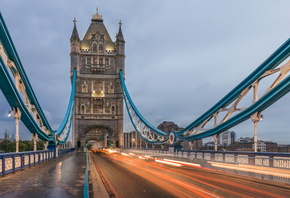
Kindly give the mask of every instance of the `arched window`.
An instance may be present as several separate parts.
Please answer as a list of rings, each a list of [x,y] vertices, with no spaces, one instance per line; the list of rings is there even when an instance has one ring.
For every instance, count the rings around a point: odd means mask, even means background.
[[[99,49],[100,51],[103,50],[103,44],[99,44]]]
[[[81,112],[79,113],[84,114],[85,112],[85,108],[84,104],[82,104],[80,110]]]
[[[97,52],[97,44],[93,44],[93,52]]]
[[[116,109],[115,105],[112,105],[111,108],[111,114],[116,114]]]

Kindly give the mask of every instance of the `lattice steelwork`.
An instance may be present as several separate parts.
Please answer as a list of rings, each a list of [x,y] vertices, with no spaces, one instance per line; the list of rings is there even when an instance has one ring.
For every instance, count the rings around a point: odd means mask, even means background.
[[[68,107],[66,114],[58,130],[52,130],[38,102],[19,58],[1,14],[0,12],[0,88],[6,98],[14,113],[14,117],[18,120],[21,119],[31,133],[37,134],[39,138],[50,143],[50,145],[64,144],[68,138],[72,121],[74,102],[74,95],[76,79],[76,71],[74,70],[72,81],[72,89]]]
[[[120,72],[120,76],[122,83],[124,97],[131,120],[138,133],[142,135],[143,138],[153,144],[160,144],[167,140],[171,144],[177,142],[181,142],[186,140],[190,141],[216,135],[215,138],[219,134],[235,126],[248,119],[252,119],[254,123],[259,121],[262,117],[261,112],[278,100],[290,91],[290,77],[289,73],[290,69],[290,63],[289,59],[290,51],[290,39],[289,39],[280,47],[266,60],[246,78],[211,108],[197,119],[180,131],[173,131],[169,133],[162,133],[145,120],[138,111],[131,100],[122,76],[122,72]],[[152,135],[151,134],[163,136],[162,142],[158,138],[151,142]],[[143,135],[142,131],[147,131],[151,136]],[[263,88],[265,91],[261,94],[258,88]],[[142,123],[141,128],[137,127],[139,123]],[[252,97],[252,101],[248,99]],[[242,104],[244,103],[249,103],[246,105]],[[262,82],[267,82],[263,84]]]
[[[122,85],[124,99],[128,114],[135,129],[140,136],[147,142],[151,144],[162,144],[168,140],[168,133],[166,133],[158,129],[153,126],[147,121],[145,119],[139,112],[136,108],[132,100],[131,99],[126,87],[123,76],[122,71],[120,71],[119,76],[121,81],[121,85]]]

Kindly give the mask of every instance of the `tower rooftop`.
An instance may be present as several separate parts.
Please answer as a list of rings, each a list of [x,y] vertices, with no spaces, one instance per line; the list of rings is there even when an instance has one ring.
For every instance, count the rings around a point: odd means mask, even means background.
[[[92,19],[90,20],[94,21],[98,21],[102,22],[103,21],[102,14],[101,16],[98,12],[98,8],[96,8],[96,14],[94,15],[92,15]]]

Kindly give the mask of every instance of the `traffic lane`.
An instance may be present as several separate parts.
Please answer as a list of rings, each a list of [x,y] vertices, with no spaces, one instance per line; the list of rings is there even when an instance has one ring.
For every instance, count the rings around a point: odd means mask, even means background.
[[[236,197],[289,197],[289,185],[265,181],[253,178],[229,174],[218,171],[209,171],[205,169],[197,168],[176,168],[142,160],[135,158],[117,155],[108,155],[117,163],[125,167],[130,167],[130,170],[151,181],[162,188],[164,187],[161,182],[155,182],[157,181],[151,178],[156,177],[162,178],[167,181],[167,187],[169,182],[175,186],[178,186],[184,189],[183,193],[190,194],[204,194],[201,196],[211,195],[209,196]],[[144,171],[148,174],[141,174],[140,170]],[[131,168],[135,166],[135,169]]]
[[[1,182],[8,184],[9,182],[14,181],[18,179],[21,182],[15,182],[4,194],[0,193],[1,198],[21,197],[38,198],[42,197],[51,198],[60,197],[62,198],[83,197],[83,185],[84,181],[85,161],[85,153],[79,152],[81,153],[73,152],[75,153],[66,154],[50,161],[39,164],[27,169],[25,169],[22,171],[18,171],[13,175],[6,175],[10,177],[4,178]]]
[[[142,163],[142,160],[136,160],[140,163],[136,163],[131,160],[133,159],[118,155],[107,155],[106,157],[102,156],[97,156],[97,159],[99,166],[107,179],[109,180],[117,193],[118,193],[119,197],[182,197],[186,198],[199,197],[222,197],[220,196],[215,196],[215,194],[200,188],[197,186],[191,186],[177,179],[172,178],[165,175],[153,169],[153,170],[148,169],[151,165],[146,165],[148,162]],[[145,185],[140,188],[140,184],[147,184]],[[149,164],[156,164],[153,162],[149,162]]]
[[[171,171],[179,177],[183,178],[183,181],[205,188],[213,190],[219,195],[223,195],[227,197],[230,195],[233,197],[290,197],[290,190],[289,185],[283,183],[271,182],[258,179],[250,177],[242,176],[231,174],[225,172],[208,170],[204,170],[200,168],[185,168],[185,167],[172,170],[170,167],[166,171]]]
[[[129,166],[123,166],[119,163],[118,163],[113,159],[107,156],[99,155],[94,155],[99,167],[103,173],[105,177],[110,183],[119,197],[123,198],[124,197],[128,197],[132,198],[136,197],[141,198],[159,198],[166,197],[171,198],[178,197],[157,186],[153,183],[134,173],[133,169],[136,171],[135,167]]]

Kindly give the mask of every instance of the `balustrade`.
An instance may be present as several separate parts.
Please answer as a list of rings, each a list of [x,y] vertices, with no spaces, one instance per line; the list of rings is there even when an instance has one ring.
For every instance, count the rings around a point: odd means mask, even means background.
[[[9,153],[4,153],[0,154],[0,175],[2,175],[19,170],[20,170],[33,165],[38,164],[45,161],[50,160],[55,158],[55,151],[47,150],[41,150],[43,151],[38,151],[30,152],[32,151],[27,152]],[[68,149],[60,149],[58,155],[60,155],[69,152],[74,151],[73,147]]]

